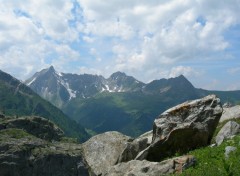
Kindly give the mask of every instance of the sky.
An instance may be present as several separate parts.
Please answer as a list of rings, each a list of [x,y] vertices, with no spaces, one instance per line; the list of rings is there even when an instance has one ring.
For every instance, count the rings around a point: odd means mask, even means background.
[[[84,73],[102,75],[107,78],[114,72],[121,71],[143,82],[147,83],[155,79],[176,77],[182,74],[196,87],[211,90],[240,90],[240,0],[40,0],[0,0],[0,69],[12,75],[21,80],[25,80],[30,77],[36,72],[53,65],[58,72],[83,74]]]

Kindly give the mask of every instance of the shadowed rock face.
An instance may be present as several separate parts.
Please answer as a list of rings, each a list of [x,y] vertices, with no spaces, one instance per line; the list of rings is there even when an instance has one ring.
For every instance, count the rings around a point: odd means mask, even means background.
[[[219,99],[214,95],[209,95],[209,96],[193,101],[189,101],[174,107],[166,111],[162,114],[154,121],[153,130],[153,140],[151,145],[146,149],[139,154],[136,158],[141,160],[146,159],[150,161],[161,161],[163,158],[171,156],[177,152],[179,153],[183,153],[193,149],[205,146],[209,144],[213,135],[215,129],[222,114],[222,107]]]

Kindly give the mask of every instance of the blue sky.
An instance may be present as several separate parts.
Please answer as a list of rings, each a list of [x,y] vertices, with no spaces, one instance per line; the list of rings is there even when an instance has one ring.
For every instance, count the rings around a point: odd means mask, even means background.
[[[26,0],[22,1],[16,0],[0,1],[0,69],[9,73],[21,80],[27,79],[37,71],[52,65],[60,72],[81,74],[85,73],[102,75],[106,77],[117,71],[122,71],[146,83],[154,79],[175,77],[181,74],[185,75],[196,87],[207,89],[224,90],[233,90],[240,89],[240,0],[163,0],[159,1],[153,0],[69,0]]]

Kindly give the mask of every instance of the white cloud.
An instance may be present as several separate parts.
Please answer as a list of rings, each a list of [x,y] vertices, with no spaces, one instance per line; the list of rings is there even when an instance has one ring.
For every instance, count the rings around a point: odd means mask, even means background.
[[[100,73],[106,75],[119,70],[137,77],[143,81],[182,74],[189,76],[195,75],[196,77],[201,75],[201,69],[190,65],[195,62],[207,65],[213,59],[215,63],[226,58],[226,61],[230,58],[236,62],[236,56],[227,50],[232,44],[226,33],[234,27],[240,24],[240,5],[239,0],[231,0],[227,1],[223,0],[171,0],[167,1],[145,0],[114,0],[110,1],[96,0],[60,0],[56,1],[46,0],[31,0],[21,1],[10,0],[1,2],[0,7],[0,68],[16,73],[20,73],[18,78],[25,78],[34,72],[53,63],[60,71],[81,72],[86,71]],[[227,73],[237,73],[238,69],[232,69]],[[79,3],[80,7],[75,4]]]
[[[96,40],[92,37],[86,36],[84,36],[82,37],[84,41],[90,43],[92,43]]]
[[[201,74],[192,68],[188,66],[187,67],[181,66],[176,66],[178,67],[173,67],[170,72],[168,76],[169,78],[176,77],[181,75],[188,76],[192,76],[190,77],[194,76],[198,76]]]

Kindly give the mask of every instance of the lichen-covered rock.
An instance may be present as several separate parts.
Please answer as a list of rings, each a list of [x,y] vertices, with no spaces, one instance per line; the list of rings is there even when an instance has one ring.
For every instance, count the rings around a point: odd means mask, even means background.
[[[111,168],[105,175],[106,176],[147,176],[153,176],[168,175],[174,173],[180,173],[184,170],[192,166],[196,163],[196,160],[194,156],[188,155],[187,156],[183,156],[170,159],[160,162],[152,162],[144,160],[142,161],[138,160],[134,160],[124,163],[120,163],[112,167]]]
[[[3,176],[43,176],[85,176],[89,175],[88,167],[84,161],[82,155],[82,150],[81,145],[56,142],[52,143],[46,141],[38,138],[27,133],[24,130],[12,128],[7,129],[0,131],[0,175]]]
[[[83,144],[83,149],[84,157],[87,163],[90,167],[93,172],[97,175],[101,175],[102,173],[106,173],[109,168],[117,163],[119,156],[123,150],[126,146],[128,142],[132,141],[133,140],[129,137],[124,135],[118,132],[105,132],[105,133],[97,135],[93,137]]]
[[[51,141],[52,140],[59,141],[62,136],[63,138],[63,131],[53,123],[50,121],[46,119],[40,117],[34,116],[27,116],[29,117],[25,117],[13,118],[14,117],[5,118],[0,124],[0,129],[17,128],[23,129],[27,132],[39,138]]]
[[[240,105],[236,105],[236,106],[224,108],[223,111],[223,113],[220,119],[220,122],[222,122],[226,120],[235,119],[240,118]]]
[[[189,101],[174,107],[166,111],[162,114],[154,121],[153,130],[153,140],[151,145],[139,154],[136,158],[140,160],[146,159],[150,161],[160,161],[166,157],[173,156],[176,152],[180,153],[184,153],[192,149],[205,146],[209,144],[213,135],[213,133],[217,125],[222,114],[222,107],[219,99],[214,95],[209,95],[209,96],[193,101]]]
[[[221,129],[218,133],[216,137],[216,141],[217,145],[219,145],[226,139],[228,139],[235,135],[240,133],[240,125],[237,123],[233,121],[230,121],[226,123]]]

